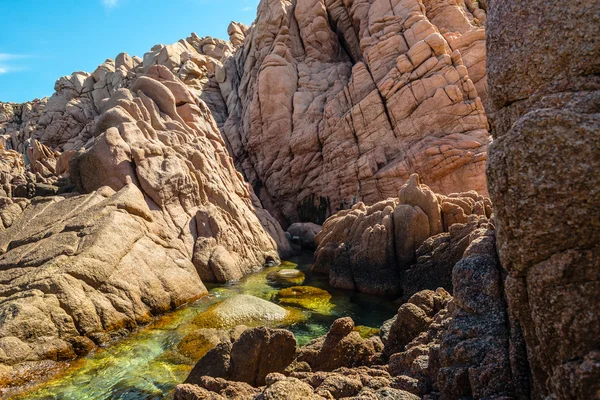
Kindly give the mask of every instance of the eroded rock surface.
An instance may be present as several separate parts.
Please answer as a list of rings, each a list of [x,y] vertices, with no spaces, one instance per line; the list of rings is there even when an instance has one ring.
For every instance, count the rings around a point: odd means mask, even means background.
[[[488,139],[487,121],[480,97],[486,98],[484,22],[486,13],[473,2],[453,1],[387,0],[346,2],[331,0],[269,0],[260,2],[257,19],[237,53],[226,61],[216,77],[226,102],[228,117],[221,127],[237,166],[252,185],[267,209],[284,224],[300,221],[323,223],[328,216],[359,201],[372,204],[393,196],[415,171],[436,191],[445,194],[473,190],[486,194],[484,174]]]
[[[103,344],[119,332],[131,330],[151,320],[153,316],[171,310],[206,294],[203,281],[223,281],[237,279],[269,262],[278,260],[278,245],[261,224],[250,190],[234,167],[210,112],[204,103],[164,66],[152,66],[127,89],[120,89],[98,104],[103,111],[96,124],[93,138],[69,158],[68,171],[78,193],[30,200],[3,198],[0,213],[3,227],[0,236],[0,364],[11,365],[25,361],[73,359],[82,348],[81,341]],[[46,160],[54,156],[35,141],[29,152],[32,161]],[[58,164],[47,164],[56,171]]]
[[[283,329],[271,329],[264,327],[248,329],[232,342],[225,342],[210,350],[196,365],[186,380],[186,383],[203,384],[202,378],[207,376],[246,383],[256,387],[264,385],[266,376],[274,372],[283,372],[288,365],[293,361],[296,348],[296,343],[293,333]]]
[[[403,295],[406,299],[419,290],[443,287],[452,292],[452,268],[462,257],[465,250],[473,239],[473,232],[487,225],[492,212],[491,201],[475,192],[446,195],[436,194],[426,185],[420,183],[420,179],[415,173],[399,191],[398,196],[369,206],[359,203],[350,210],[341,211],[327,220],[317,238],[318,247],[315,256],[314,271],[328,274],[330,283],[334,287],[381,295]]]
[[[353,330],[354,324],[350,317],[336,320],[327,334],[296,350],[295,357],[283,371],[268,374],[260,387],[241,386],[233,379],[226,381],[218,378],[193,376],[197,386],[181,385],[176,389],[175,399],[205,399],[216,394],[230,399],[388,399],[451,399],[466,398],[527,399],[527,377],[519,375],[514,367],[522,364],[525,353],[507,313],[503,290],[504,274],[496,256],[494,229],[479,230],[465,252],[465,257],[455,265],[453,276],[455,291],[453,297],[443,289],[421,291],[400,307],[397,317],[391,321],[382,338],[363,339]],[[231,347],[221,346],[212,351],[219,357],[202,359],[195,368],[219,365],[232,354]],[[259,347],[269,342],[263,338]]]
[[[600,392],[600,370],[598,362],[600,347],[600,297],[600,154],[600,38],[598,34],[600,1],[594,0],[574,4],[557,1],[534,0],[524,9],[519,1],[489,1],[488,62],[490,85],[489,109],[493,119],[495,141],[491,148],[488,172],[490,192],[497,212],[498,248],[502,264],[508,272],[506,291],[511,316],[524,333],[532,379],[531,398],[583,399],[597,398]]]

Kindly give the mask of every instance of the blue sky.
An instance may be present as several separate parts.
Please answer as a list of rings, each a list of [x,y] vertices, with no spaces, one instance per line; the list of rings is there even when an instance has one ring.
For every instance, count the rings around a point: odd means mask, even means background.
[[[0,0],[0,101],[22,102],[53,94],[54,81],[77,70],[91,72],[108,58],[113,58],[122,51],[141,56],[156,44],[171,44],[195,31],[200,36],[227,38],[227,28],[231,20],[252,24],[260,0],[7,0]]]

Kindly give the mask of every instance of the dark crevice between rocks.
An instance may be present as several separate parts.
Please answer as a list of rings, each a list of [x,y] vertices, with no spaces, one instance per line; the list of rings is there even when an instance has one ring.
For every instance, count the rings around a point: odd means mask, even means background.
[[[314,194],[313,194],[304,198],[297,207],[297,212],[301,222],[312,222],[321,226],[326,221],[329,211],[329,198],[320,196],[318,197]]]

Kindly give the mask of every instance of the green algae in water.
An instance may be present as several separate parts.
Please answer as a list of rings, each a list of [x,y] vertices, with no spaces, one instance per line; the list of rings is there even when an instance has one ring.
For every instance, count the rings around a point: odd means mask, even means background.
[[[267,275],[267,279],[271,285],[288,286],[293,286],[302,285],[305,279],[304,273],[296,269],[283,269],[277,272],[272,272]]]
[[[334,307],[331,301],[332,296],[325,290],[319,288],[308,286],[298,286],[280,290],[277,296],[277,301],[282,305],[302,307],[303,308],[324,315],[330,315]]]
[[[304,307],[298,304],[280,304],[287,309],[304,314],[305,318],[286,327],[293,332],[299,345],[305,344],[311,340],[327,333],[331,324],[336,318],[351,316],[363,334],[372,334],[368,327],[378,328],[383,322],[396,314],[397,306],[388,300],[329,288],[327,276],[315,275],[310,272],[311,255],[305,254],[279,266],[265,269],[234,283],[212,287],[208,296],[188,306],[159,318],[155,322],[124,339],[74,362],[55,379],[26,388],[22,393],[11,398],[18,399],[98,400],[107,399],[170,399],[176,385],[183,382],[197,361],[178,352],[178,345],[184,337],[199,329],[193,324],[194,319],[217,303],[237,294],[249,294],[276,303],[280,289],[269,285],[266,274],[283,269],[297,268],[306,274],[305,286],[326,290],[330,296],[327,307]]]

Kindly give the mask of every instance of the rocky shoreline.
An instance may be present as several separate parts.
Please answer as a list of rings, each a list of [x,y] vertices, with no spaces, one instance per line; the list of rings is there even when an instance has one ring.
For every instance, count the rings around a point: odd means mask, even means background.
[[[72,361],[145,325],[156,317],[207,296],[207,283],[236,282],[303,249],[314,252],[313,272],[325,274],[332,288],[398,298],[398,315],[383,325],[379,336],[362,337],[349,317],[336,320],[326,335],[298,348],[293,333],[276,325],[300,320],[284,306],[327,303],[327,290],[303,287],[303,272],[276,270],[264,280],[281,288],[275,298],[235,297],[214,305],[197,322],[206,343],[196,350],[190,337],[185,350],[201,359],[175,395],[177,399],[507,399],[600,399],[600,145],[600,1],[567,3],[551,0],[516,1],[410,0],[261,0],[254,25],[230,24],[229,41],[193,35],[172,45],[157,45],[141,58],[121,53],[91,73],[79,72],[58,79],[52,97],[22,104],[0,103],[0,384],[20,382],[31,366]],[[259,315],[270,326],[242,328]]]
[[[351,317],[336,320],[327,335],[297,349],[290,331],[264,328],[249,329],[230,342],[219,344],[200,360],[184,384],[177,387],[175,398],[180,400],[203,399],[299,399],[305,397],[316,399],[354,398],[359,399],[447,399],[467,397],[504,399],[528,396],[521,387],[515,386],[511,372],[511,356],[525,357],[524,349],[512,340],[502,286],[505,274],[496,256],[494,227],[490,224],[475,235],[452,271],[453,296],[442,288],[417,292],[401,305],[396,316],[382,327],[380,336],[364,339],[356,332]],[[271,335],[288,338],[276,340]]]

